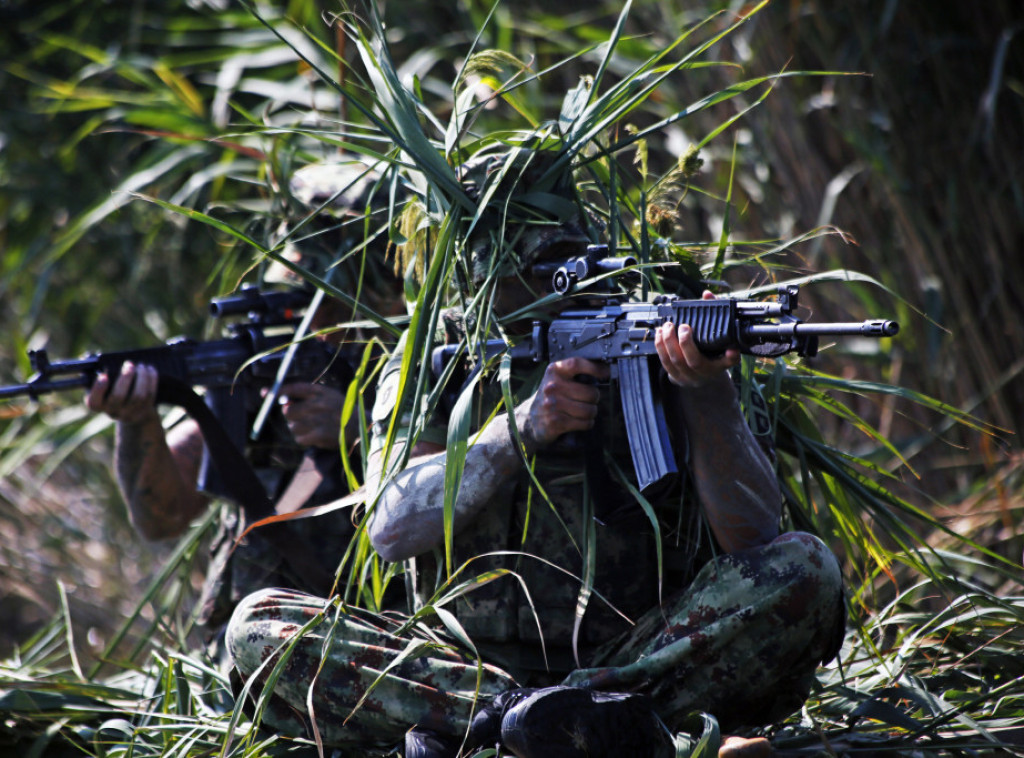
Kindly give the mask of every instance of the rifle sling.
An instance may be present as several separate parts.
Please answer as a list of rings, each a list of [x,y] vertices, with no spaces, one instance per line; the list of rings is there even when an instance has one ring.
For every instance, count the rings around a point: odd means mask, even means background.
[[[156,398],[157,402],[180,406],[199,426],[211,459],[218,470],[231,499],[237,503],[244,513],[246,521],[251,524],[275,514],[275,506],[267,496],[262,484],[243,453],[231,440],[220,421],[193,388],[175,377],[160,375]],[[282,557],[310,590],[326,595],[334,584],[334,575],[310,558],[308,549],[297,540],[295,535],[278,525],[270,525],[260,529],[260,534],[278,549]]]
[[[312,449],[307,451],[287,487],[279,498],[275,507],[275,513],[280,514],[293,513],[305,505],[315,493],[325,478],[318,467],[315,453]]]

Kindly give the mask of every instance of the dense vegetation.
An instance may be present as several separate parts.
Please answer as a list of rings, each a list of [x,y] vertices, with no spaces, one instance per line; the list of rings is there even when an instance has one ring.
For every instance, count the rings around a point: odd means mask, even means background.
[[[600,211],[624,221],[692,143],[704,165],[673,183],[668,247],[682,260],[739,291],[773,281],[808,279],[802,296],[816,319],[895,315],[903,326],[899,339],[865,347],[836,344],[814,363],[752,366],[763,383],[784,382],[775,401],[785,419],[780,472],[794,520],[820,531],[844,557],[851,591],[851,629],[841,667],[829,669],[807,709],[771,733],[779,749],[974,755],[1024,740],[1020,587],[1024,339],[1021,311],[1024,115],[1024,20],[1014,2],[929,4],[927,12],[896,0],[840,4],[774,1],[759,9],[729,2],[634,3],[626,15],[618,4],[562,3],[557,15],[536,1],[490,6],[470,0],[444,10],[419,0],[381,5],[396,79],[388,80],[387,53],[368,44],[376,31],[367,13],[343,17],[342,35],[326,24],[341,7],[304,0],[258,7],[214,2],[47,4],[10,0],[0,7],[6,63],[0,75],[8,103],[0,117],[2,382],[22,381],[28,372],[25,348],[46,346],[53,358],[209,333],[204,301],[258,275],[263,253],[277,254],[281,221],[295,225],[309,212],[288,193],[287,178],[302,165],[336,159],[341,148],[395,161],[392,145],[401,139],[427,183],[444,197],[444,126],[462,123],[457,91],[474,107],[458,146],[470,154],[495,133],[503,140],[558,114],[584,74],[596,76],[601,97],[617,88],[638,107],[620,120],[607,99],[588,113],[600,142],[623,145],[600,178],[617,182]],[[192,585],[202,567],[204,523],[179,545],[143,545],[126,521],[110,468],[110,422],[88,415],[74,392],[0,407],[0,602],[5,620],[0,687],[6,741],[42,751],[76,741],[91,753],[108,743],[154,754],[260,750],[262,735],[233,720],[223,682],[204,665],[190,632]],[[656,92],[637,94],[644,67],[672,69]],[[506,96],[485,109],[474,97],[507,81],[527,63]],[[469,57],[492,48],[515,56]]]

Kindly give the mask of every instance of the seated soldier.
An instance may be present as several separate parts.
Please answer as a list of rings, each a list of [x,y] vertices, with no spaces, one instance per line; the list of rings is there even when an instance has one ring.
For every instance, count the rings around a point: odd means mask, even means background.
[[[353,319],[353,308],[326,296],[312,315],[308,330],[336,350],[338,356],[325,376],[284,383],[263,433],[246,447],[247,457],[279,514],[334,501],[350,493],[338,446],[343,438],[358,469],[359,424],[355,413],[343,437],[341,423],[345,392],[361,357],[364,339],[349,329],[332,329]],[[159,373],[151,366],[125,363],[119,377],[98,376],[86,398],[87,407],[116,419],[115,465],[117,477],[133,523],[143,537],[155,541],[179,537],[216,497],[228,495],[211,479],[200,480],[204,441],[198,422],[188,417],[165,432],[155,401]],[[245,508],[229,507],[222,510],[220,528],[211,545],[211,560],[199,605],[198,621],[214,657],[223,658],[222,631],[237,601],[261,587],[286,587],[329,594],[337,567],[355,530],[349,511],[262,528],[235,545],[246,525]],[[320,211],[298,241],[285,249],[286,259],[322,277],[331,263],[348,254],[355,245],[354,228],[362,236],[364,209],[374,185],[362,164],[313,165],[297,171],[289,186],[307,213]],[[363,295],[383,316],[405,311],[399,283],[392,277],[380,277]],[[292,270],[274,262],[268,269],[264,282],[291,287],[306,286]],[[367,248],[383,269],[383,246],[378,243]],[[253,395],[250,423],[263,400]],[[355,291],[354,282],[339,282],[338,286]]]
[[[273,691],[304,713],[310,703],[325,744],[386,748],[405,739],[405,758],[465,754],[497,745],[521,758],[675,756],[673,737],[693,710],[712,713],[726,730],[765,725],[800,708],[818,665],[836,655],[845,613],[838,562],[821,541],[805,533],[780,534],[781,496],[770,457],[748,426],[729,370],[740,361],[735,349],[713,359],[697,350],[689,326],[664,324],[654,336],[670,429],[684,475],[640,501],[622,423],[600,387],[610,367],[577,357],[551,363],[540,372],[512,364],[512,413],[491,414],[502,394],[495,376],[480,375],[476,416],[451,516],[454,567],[471,560],[469,571],[490,580],[449,607],[475,648],[472,652],[441,631],[340,607],[304,594],[267,589],[241,602],[228,627],[228,647],[242,675],[266,678],[275,655],[294,642]],[[380,489],[369,527],[374,548],[388,561],[407,561],[422,604],[431,602],[444,570],[447,417],[444,403],[415,440],[411,407],[395,408],[402,365],[401,341],[379,382],[368,490]],[[516,313],[548,291],[549,277],[535,278],[533,264],[560,256],[586,241],[581,213],[573,223],[545,224],[538,233],[499,220],[489,244],[467,244],[466,271],[502,273],[494,300],[497,316]],[[518,192],[539,196],[530,181],[550,162],[534,155],[534,166],[502,173],[497,164],[463,180],[472,196],[490,181],[515,174],[520,183],[493,201],[507,213]],[[730,740],[721,755],[768,752],[766,740]],[[392,417],[405,426],[390,451],[384,443]],[[470,316],[445,320],[456,340]],[[529,333],[526,323],[502,322],[506,335]],[[543,188],[576,201],[572,185]],[[326,616],[296,640],[297,631],[326,609]]]

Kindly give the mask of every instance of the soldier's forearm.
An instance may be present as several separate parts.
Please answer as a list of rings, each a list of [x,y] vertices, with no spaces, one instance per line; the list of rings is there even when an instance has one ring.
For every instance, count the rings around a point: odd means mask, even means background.
[[[158,417],[151,423],[138,424],[118,423],[115,453],[115,464],[118,482],[135,527],[144,538],[151,540],[160,540],[180,535],[205,502],[204,498],[196,492],[194,471],[198,471],[198,458],[202,452],[202,439],[198,437],[172,452]]]
[[[386,484],[376,505],[369,529],[369,536],[374,547],[385,560],[399,561],[428,551],[444,543],[445,474],[448,461],[447,453],[442,452],[414,460]],[[453,509],[453,528],[456,532],[484,508],[509,491],[507,483],[520,469],[521,461],[508,428],[507,415],[500,414],[474,438],[467,450],[461,483]]]
[[[727,553],[769,543],[778,535],[781,506],[781,496],[773,466],[746,423],[731,381],[726,380],[686,391],[681,398],[690,445],[690,464],[698,495],[716,538]]]

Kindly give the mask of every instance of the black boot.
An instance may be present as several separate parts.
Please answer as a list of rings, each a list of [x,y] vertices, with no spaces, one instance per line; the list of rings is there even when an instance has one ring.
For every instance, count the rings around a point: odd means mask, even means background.
[[[414,728],[406,732],[403,758],[456,758],[461,741],[453,737],[439,734],[430,730]]]
[[[508,710],[536,691],[534,688],[515,688],[498,694],[490,703],[482,708],[475,714],[470,728],[468,742],[470,746],[488,748],[500,743],[502,722],[504,717]]]
[[[539,690],[508,709],[501,723],[501,742],[519,758],[672,758],[675,754],[673,741],[655,713],[647,696],[634,694],[606,693],[580,688],[559,686]]]

